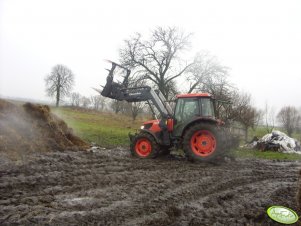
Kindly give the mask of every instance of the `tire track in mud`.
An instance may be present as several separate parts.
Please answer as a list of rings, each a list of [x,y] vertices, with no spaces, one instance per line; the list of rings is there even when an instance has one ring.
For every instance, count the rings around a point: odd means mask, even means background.
[[[215,165],[202,163],[190,163],[183,159],[169,158],[161,158],[153,160],[144,160],[132,158],[126,150],[104,150],[93,153],[75,152],[57,152],[32,156],[22,165],[18,166],[10,164],[1,167],[0,172],[0,224],[63,224],[136,225],[275,225],[264,213],[269,205],[283,205],[297,209],[295,196],[297,189],[299,163],[293,162],[283,162],[260,160],[240,160],[220,163]]]

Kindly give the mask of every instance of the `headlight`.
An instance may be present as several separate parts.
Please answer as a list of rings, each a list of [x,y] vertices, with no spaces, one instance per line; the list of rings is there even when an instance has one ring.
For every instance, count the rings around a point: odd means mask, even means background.
[[[144,129],[144,125],[140,127],[141,130]]]

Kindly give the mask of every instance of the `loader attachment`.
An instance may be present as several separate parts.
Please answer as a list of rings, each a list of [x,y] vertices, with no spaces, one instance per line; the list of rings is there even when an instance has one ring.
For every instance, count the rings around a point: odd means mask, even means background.
[[[109,72],[108,77],[107,75],[106,83],[101,93],[102,96],[117,100],[123,100],[121,89],[126,89],[128,86],[128,78],[131,72],[130,70],[112,61],[107,60],[108,62],[112,64],[111,69],[107,69]],[[122,82],[114,82],[114,71],[115,71],[117,67],[123,71],[125,71],[125,75],[121,77],[123,77],[124,78]]]
[[[108,70],[109,72],[106,83],[101,92],[101,96],[108,97],[115,100],[131,102],[141,102],[145,101],[152,102],[161,114],[161,118],[166,118],[171,117],[173,113],[171,108],[162,94],[159,90],[154,90],[149,86],[129,87],[129,82],[129,78],[131,71],[128,69],[112,61],[107,61],[112,64],[112,68]],[[121,75],[124,81],[115,82],[114,79],[115,74],[121,76],[119,75],[125,72],[125,75]],[[115,69],[116,70],[120,69],[116,73]]]

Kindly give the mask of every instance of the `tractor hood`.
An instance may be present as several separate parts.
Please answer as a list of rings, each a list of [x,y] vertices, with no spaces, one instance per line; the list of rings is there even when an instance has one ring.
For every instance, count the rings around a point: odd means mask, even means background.
[[[148,124],[159,124],[159,121],[161,121],[157,119],[155,120],[150,120],[143,123],[144,126]]]
[[[162,131],[161,130],[161,129],[159,125],[160,120],[151,120],[144,122],[142,127],[140,128],[142,129],[150,131],[154,133]]]

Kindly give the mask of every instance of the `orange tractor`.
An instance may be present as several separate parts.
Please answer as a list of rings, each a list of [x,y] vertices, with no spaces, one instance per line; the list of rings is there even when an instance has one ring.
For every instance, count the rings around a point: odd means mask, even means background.
[[[159,90],[154,90],[148,86],[133,87],[131,88],[128,87],[128,79],[130,74],[129,70],[118,64],[111,61],[112,67],[109,71],[106,84],[101,92],[101,95],[115,100],[131,102],[138,102],[147,101],[154,115],[157,111],[159,113],[157,119],[144,122],[139,132],[134,135],[130,135],[131,142],[130,147],[132,155],[141,158],[155,158],[161,153],[167,153],[174,147],[183,149],[187,158],[191,160],[202,161],[211,161],[226,151],[229,147],[229,137],[222,121],[216,118],[215,111],[215,100],[209,93],[180,94],[176,96],[174,111],[170,106],[168,102]],[[122,82],[113,82],[115,67],[121,68],[127,72]]]

